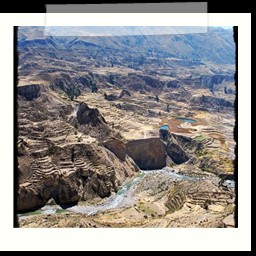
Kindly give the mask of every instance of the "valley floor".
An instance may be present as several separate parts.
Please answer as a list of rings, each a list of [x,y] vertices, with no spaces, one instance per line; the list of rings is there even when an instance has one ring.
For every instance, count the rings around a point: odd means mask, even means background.
[[[99,227],[153,227],[157,228],[170,227],[234,227],[235,223],[234,218],[234,199],[233,195],[234,185],[231,181],[222,185],[226,189],[221,191],[216,186],[211,185],[219,181],[214,177],[201,178],[195,177],[191,177],[177,173],[172,168],[165,168],[161,170],[149,171],[142,171],[129,181],[125,182],[118,192],[98,204],[90,204],[82,202],[75,206],[64,209],[56,205],[47,205],[38,211],[19,215],[20,227]],[[186,199],[181,197],[176,199],[176,202],[172,205],[174,212],[170,212],[166,204],[168,200],[168,191],[170,187],[181,189],[185,194]],[[186,186],[189,186],[190,191],[186,193]],[[213,200],[212,192],[216,193]],[[191,197],[194,192],[195,194]]]

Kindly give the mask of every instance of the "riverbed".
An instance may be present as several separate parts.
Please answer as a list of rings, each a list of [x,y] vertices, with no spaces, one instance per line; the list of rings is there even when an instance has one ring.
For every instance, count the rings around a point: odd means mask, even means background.
[[[186,180],[194,181],[198,181],[203,178],[198,178],[192,177],[178,173],[174,169],[169,167],[165,167],[164,169],[158,170],[140,171],[136,176],[129,180],[125,182],[120,188],[118,192],[105,199],[103,203],[95,205],[89,205],[85,202],[81,202],[77,205],[72,207],[66,208],[65,211],[84,214],[89,215],[94,215],[100,212],[112,209],[117,209],[125,207],[133,206],[136,202],[134,195],[134,190],[135,192],[136,187],[145,176],[149,175],[153,175],[163,173],[168,175],[173,181]],[[54,214],[64,211],[61,207],[57,205],[47,205],[36,212],[39,214]],[[30,214],[20,214],[19,217],[22,218],[27,216]]]

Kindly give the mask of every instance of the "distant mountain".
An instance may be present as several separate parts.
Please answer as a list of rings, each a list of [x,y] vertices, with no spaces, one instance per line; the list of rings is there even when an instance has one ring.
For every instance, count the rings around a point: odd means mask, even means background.
[[[233,32],[231,29],[215,28],[208,28],[207,33],[201,33],[206,28],[198,27],[51,27],[50,31],[52,35],[45,36],[44,27],[20,27],[18,37],[19,39],[18,46],[21,50],[25,48],[50,49],[56,52],[62,50],[86,52],[92,48],[99,50],[103,56],[105,51],[115,53],[120,53],[121,51],[123,56],[128,56],[131,54],[143,55],[145,57],[161,56],[167,58],[177,58],[187,60],[208,61],[219,64],[234,64],[235,60],[235,44],[233,38]],[[61,36],[52,36],[54,35],[63,35]],[[192,31],[195,33],[190,33]]]
[[[29,32],[27,29],[28,27],[21,27],[20,32],[27,34],[28,38],[33,38],[49,36],[73,36],[77,37],[92,36],[129,36],[134,35],[132,36],[143,35],[156,35],[179,34],[183,34],[204,33],[208,31],[208,27],[172,26],[173,27],[167,26],[106,26],[108,27],[100,26],[61,26],[57,27],[51,26],[47,26],[45,27],[29,27]]]

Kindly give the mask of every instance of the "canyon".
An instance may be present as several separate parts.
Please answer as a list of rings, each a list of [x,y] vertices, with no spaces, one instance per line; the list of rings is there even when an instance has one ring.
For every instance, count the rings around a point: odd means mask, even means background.
[[[234,172],[236,142],[234,138],[236,89],[234,80],[235,66],[235,45],[231,29],[209,28],[208,33],[158,35],[104,36],[45,36],[43,27],[19,27],[17,47],[18,66],[17,95],[17,117],[18,131],[16,137],[17,165],[14,172],[18,182],[16,201],[18,222],[20,227],[217,227],[235,227],[236,193],[235,189],[236,179]]]

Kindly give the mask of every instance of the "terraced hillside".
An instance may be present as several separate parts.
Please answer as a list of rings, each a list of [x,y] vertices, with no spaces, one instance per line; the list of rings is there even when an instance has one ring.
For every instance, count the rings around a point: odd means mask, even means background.
[[[235,143],[233,133],[235,121],[234,105],[236,89],[234,85],[234,44],[231,31],[212,27],[207,34],[123,36],[45,36],[43,27],[20,27],[18,44],[19,60],[18,71],[19,75],[17,95],[18,109],[18,128],[17,141],[18,164],[17,168],[19,188],[16,196],[20,227],[234,227],[235,191],[234,171]]]

